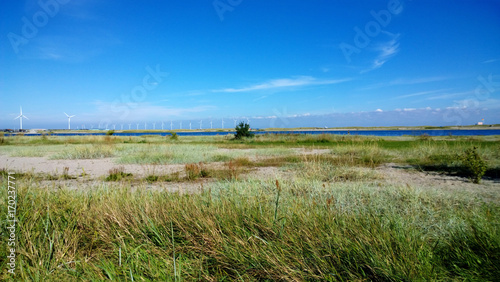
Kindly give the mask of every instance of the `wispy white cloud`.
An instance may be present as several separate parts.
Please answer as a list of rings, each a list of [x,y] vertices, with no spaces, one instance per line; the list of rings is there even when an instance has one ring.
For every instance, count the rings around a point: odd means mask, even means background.
[[[421,84],[446,80],[451,79],[451,77],[441,76],[435,76],[433,77],[409,78],[400,78],[385,82],[378,83],[370,85],[367,86],[359,89],[360,90],[371,90],[380,88],[387,87],[402,85],[410,85]]]
[[[481,63],[485,64],[491,63],[495,62],[500,61],[500,59],[488,59],[490,60],[486,60]]]
[[[447,99],[457,97],[474,94],[474,91],[466,91],[464,92],[448,93],[440,95],[428,97],[424,100],[432,100]]]
[[[451,89],[440,89],[438,90],[424,91],[408,94],[403,95],[392,98],[395,99],[400,99],[412,97],[421,96],[431,94],[438,93],[446,91],[448,91]]]
[[[228,88],[216,90],[213,90],[213,92],[221,92],[230,93],[247,92],[265,90],[294,87],[301,87],[315,85],[325,85],[336,84],[344,82],[351,80],[350,78],[340,79],[323,80],[319,79],[309,76],[299,76],[292,78],[276,79],[270,80],[266,82],[253,85],[247,87],[239,88]]]
[[[379,53],[378,54],[377,57],[373,60],[371,65],[368,69],[361,71],[361,73],[365,73],[379,68],[383,66],[387,61],[399,52],[399,34],[395,35],[393,35],[393,38],[388,41],[381,44],[375,48],[375,51]]]

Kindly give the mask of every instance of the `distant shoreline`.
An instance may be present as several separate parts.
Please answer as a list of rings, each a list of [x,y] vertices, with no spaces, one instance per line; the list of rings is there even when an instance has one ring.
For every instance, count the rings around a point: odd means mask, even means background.
[[[377,127],[350,127],[328,128],[309,127],[295,128],[253,128],[250,130],[259,132],[278,131],[282,132],[289,131],[287,132],[304,131],[399,131],[408,130],[412,131],[429,130],[435,131],[444,130],[500,130],[500,125],[496,124],[494,125],[481,125],[459,126],[445,126],[441,127],[431,126],[399,126]],[[234,132],[234,128],[225,128],[223,129],[219,128],[217,129],[195,129],[191,130],[187,129],[159,130],[117,130],[109,129],[77,130],[55,129],[30,129],[24,132],[25,134],[42,133],[68,133],[77,134],[100,133],[104,133],[112,130],[116,133],[146,133],[179,132]]]

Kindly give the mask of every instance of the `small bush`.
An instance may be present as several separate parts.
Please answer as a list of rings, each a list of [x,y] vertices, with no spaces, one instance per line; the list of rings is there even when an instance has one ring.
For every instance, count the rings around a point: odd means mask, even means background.
[[[202,163],[199,164],[193,163],[189,164],[186,164],[185,166],[186,178],[189,180],[194,180],[200,177],[203,177],[203,175],[208,175],[204,169],[203,168]],[[202,175],[202,171],[205,171],[203,174]]]
[[[243,138],[246,137],[254,137],[254,133],[250,132],[250,126],[249,124],[244,122],[240,122],[236,127],[235,129],[236,131],[236,135],[235,133],[234,139],[238,140]]]
[[[114,134],[115,131],[113,130],[108,130],[106,133],[106,135],[110,136]]]
[[[108,181],[119,181],[127,177],[132,176],[132,173],[125,173],[123,167],[119,167],[117,168],[113,168],[109,170],[109,175],[107,176],[105,180]]]
[[[150,182],[154,182],[158,181],[159,177],[155,175],[148,175],[145,179],[146,181],[152,183]]]
[[[171,132],[171,134],[170,139],[173,140],[178,140],[178,134],[175,132]]]
[[[477,147],[473,147],[472,149],[467,149],[461,157],[462,164],[468,171],[469,177],[473,183],[479,184],[483,175],[486,173],[487,167],[485,162],[482,158],[477,151]]]

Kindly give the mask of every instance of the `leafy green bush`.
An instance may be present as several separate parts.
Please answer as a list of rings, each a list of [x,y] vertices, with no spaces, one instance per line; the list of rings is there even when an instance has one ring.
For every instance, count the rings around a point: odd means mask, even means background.
[[[173,140],[178,140],[178,134],[175,132],[171,132],[171,134],[170,139]]]
[[[154,182],[158,181],[159,177],[155,175],[148,175],[145,179],[146,181],[152,183],[150,182]]]
[[[474,148],[467,149],[461,157],[462,165],[468,170],[469,176],[473,183],[479,184],[483,175],[484,175],[487,169],[486,163],[482,158],[477,151],[477,147],[472,147]]]
[[[241,139],[245,137],[253,137],[254,135],[254,133],[250,132],[250,126],[249,124],[244,122],[241,122],[236,126],[235,131],[236,129],[235,139]]]
[[[113,130],[108,130],[106,133],[106,135],[110,136],[114,134],[115,131]]]
[[[113,168],[109,170],[109,175],[104,179],[107,181],[119,181],[125,178],[132,176],[132,173],[128,173],[124,172],[124,168],[123,167],[119,167],[117,168]]]

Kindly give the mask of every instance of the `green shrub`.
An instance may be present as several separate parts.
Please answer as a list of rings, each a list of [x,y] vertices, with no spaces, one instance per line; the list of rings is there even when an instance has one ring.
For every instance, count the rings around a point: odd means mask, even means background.
[[[486,163],[482,158],[477,151],[477,147],[472,147],[474,148],[467,149],[461,157],[462,165],[468,170],[469,176],[473,183],[479,184],[487,169]]]
[[[150,182],[154,182],[158,181],[159,177],[155,175],[148,175],[145,179],[146,181],[152,183]]]
[[[175,132],[171,132],[171,134],[170,139],[173,140],[178,140],[178,134]]]
[[[254,137],[254,133],[250,132],[250,126],[249,124],[244,122],[240,122],[235,128],[236,132],[234,139],[238,139],[237,140],[241,139],[245,137]]]
[[[106,135],[110,136],[114,134],[115,131],[113,130],[108,130],[106,133]]]
[[[119,167],[117,168],[113,168],[109,170],[109,174],[106,178],[105,180],[108,181],[119,181],[125,178],[132,176],[132,173],[128,173],[124,172],[124,168],[123,167]]]

